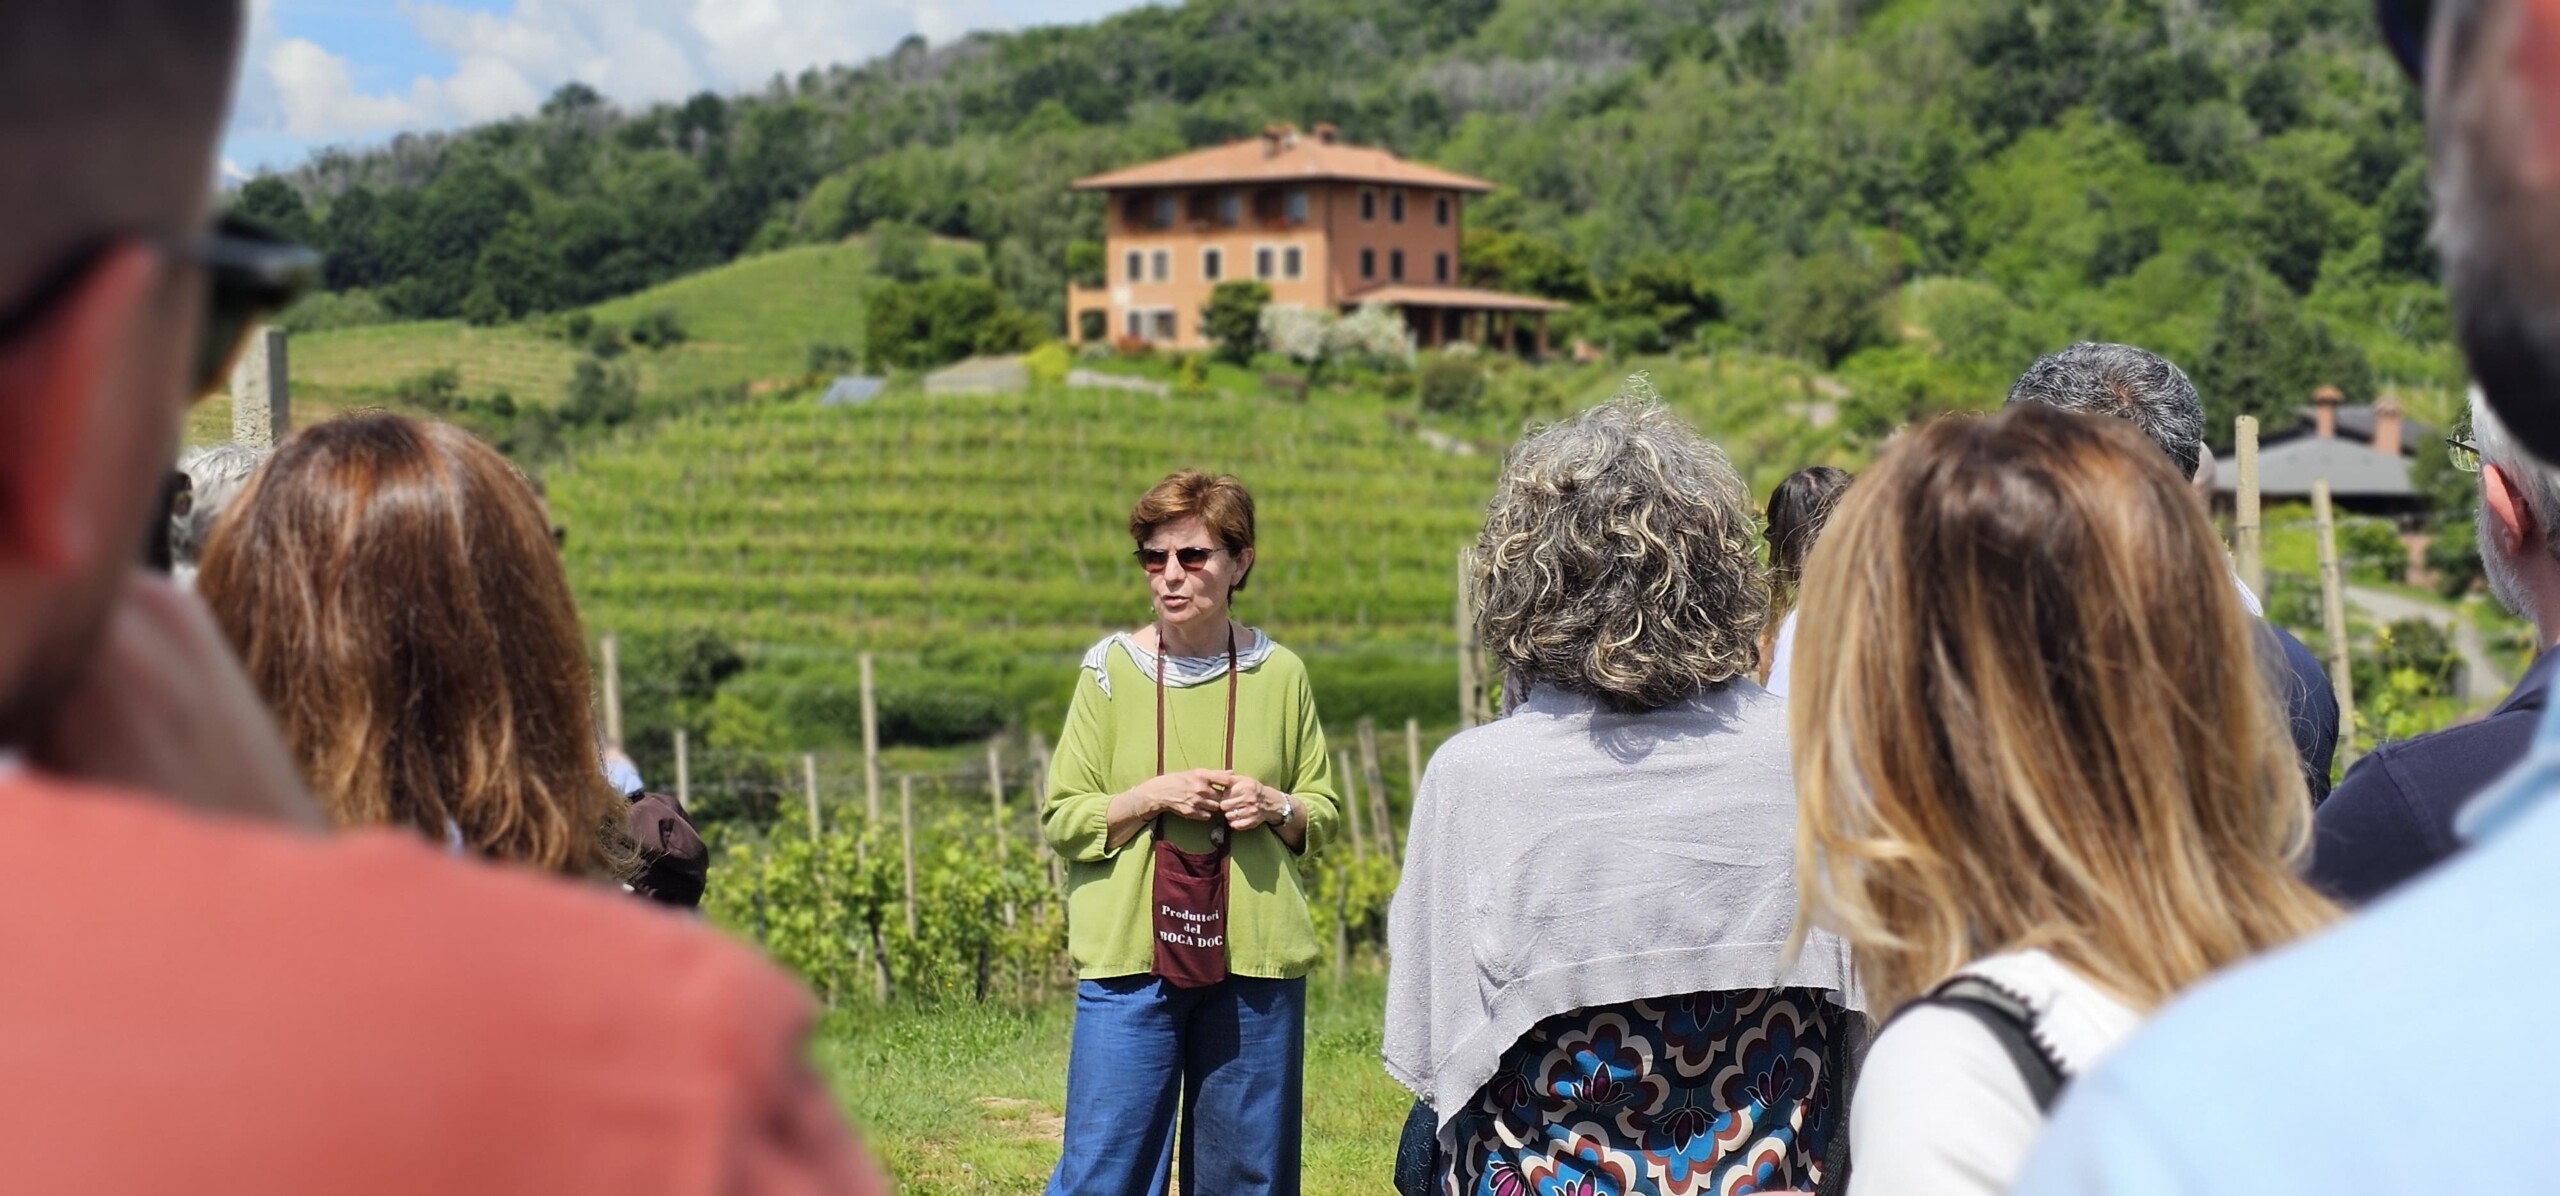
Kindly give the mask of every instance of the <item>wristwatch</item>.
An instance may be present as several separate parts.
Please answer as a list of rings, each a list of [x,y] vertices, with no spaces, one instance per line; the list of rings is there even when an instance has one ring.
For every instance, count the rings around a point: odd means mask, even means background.
[[[1282,804],[1277,821],[1266,825],[1284,826],[1293,818],[1295,810],[1294,800],[1293,796],[1284,795]]]

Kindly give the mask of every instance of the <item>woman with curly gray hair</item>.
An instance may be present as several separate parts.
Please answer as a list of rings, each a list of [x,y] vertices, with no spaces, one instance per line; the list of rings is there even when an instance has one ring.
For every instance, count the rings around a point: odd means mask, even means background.
[[[1769,598],[1746,489],[1720,450],[1663,407],[1640,375],[1614,401],[1528,435],[1512,452],[1473,554],[1479,630],[1504,670],[1506,717],[1452,738],[1431,761],[1412,810],[1410,855],[1391,912],[1385,1059],[1391,1073],[1421,1098],[1407,1135],[1420,1166],[1400,1166],[1399,1187],[1464,1196],[1586,1189],[1634,1194],[1814,1188],[1838,1126],[1839,1063],[1859,1023],[1846,947],[1818,933],[1790,964],[1795,816],[1784,704],[1750,679]]]

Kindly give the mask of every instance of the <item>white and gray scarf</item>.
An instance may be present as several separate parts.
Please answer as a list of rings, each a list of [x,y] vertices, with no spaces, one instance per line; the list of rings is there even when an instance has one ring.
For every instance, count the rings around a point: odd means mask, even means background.
[[[1160,667],[1164,669],[1163,681],[1170,688],[1189,688],[1224,677],[1228,660],[1224,652],[1206,656],[1162,655],[1140,646],[1135,633],[1120,631],[1098,642],[1083,656],[1082,667],[1092,672],[1105,695],[1111,695],[1111,682],[1107,665],[1108,652],[1115,644],[1123,648],[1144,675],[1155,681]],[[1255,668],[1268,658],[1275,644],[1261,629],[1247,627],[1237,644],[1237,664],[1242,670]]]

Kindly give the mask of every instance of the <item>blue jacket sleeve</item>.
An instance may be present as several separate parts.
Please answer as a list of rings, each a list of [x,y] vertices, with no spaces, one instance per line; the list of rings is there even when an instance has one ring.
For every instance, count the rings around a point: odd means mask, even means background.
[[[2308,875],[2313,884],[2347,904],[2361,905],[2392,889],[2443,858],[2434,845],[2438,838],[2416,815],[2394,771],[2395,752],[2387,746],[2359,760],[2316,814],[2313,856]]]

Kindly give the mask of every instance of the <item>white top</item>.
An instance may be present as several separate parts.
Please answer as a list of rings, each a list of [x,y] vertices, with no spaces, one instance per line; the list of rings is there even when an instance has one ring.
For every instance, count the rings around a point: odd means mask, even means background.
[[[1767,680],[1764,686],[1770,693],[1782,697],[1788,695],[1793,646],[1797,623],[1797,611],[1792,609],[1783,618],[1775,641]]]
[[[2008,1190],[2044,1123],[2025,1081],[1997,1039],[1972,1015],[1952,1009],[1920,1006],[1892,1021],[1871,1046],[1851,1104],[1851,1196],[1995,1196]],[[2083,1074],[2138,1026],[2142,1016],[2040,949],[1992,956],[1960,969],[2021,999],[2035,1014],[2034,1033],[2070,1075]]]

